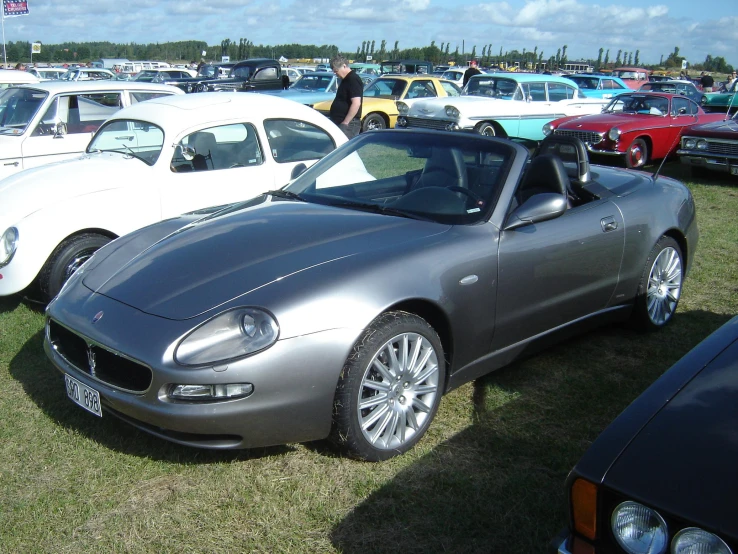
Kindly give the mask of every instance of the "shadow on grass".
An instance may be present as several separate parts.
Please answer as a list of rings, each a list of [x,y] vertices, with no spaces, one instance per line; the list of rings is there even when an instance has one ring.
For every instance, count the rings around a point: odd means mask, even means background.
[[[668,327],[656,333],[641,334],[623,326],[602,327],[475,381],[472,396],[474,406],[472,424],[398,473],[392,480],[375,490],[332,529],[331,538],[334,547],[345,554],[380,552],[456,552],[524,554],[546,552],[549,541],[566,525],[565,477],[597,435],[634,399],[677,360],[731,317],[695,311],[677,314]],[[440,418],[431,427],[444,425]]]
[[[280,455],[294,450],[294,447],[284,446],[244,450],[208,450],[178,445],[143,432],[111,415],[99,418],[77,406],[67,397],[62,374],[48,360],[43,349],[44,331],[39,331],[26,342],[9,364],[9,374],[22,385],[27,395],[59,426],[73,430],[111,449],[132,455],[171,462],[201,464],[237,461]]]

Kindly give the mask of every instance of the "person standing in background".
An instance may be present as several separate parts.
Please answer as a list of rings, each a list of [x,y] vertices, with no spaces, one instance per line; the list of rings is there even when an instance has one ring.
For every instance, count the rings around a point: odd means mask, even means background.
[[[470,66],[465,72],[463,78],[463,86],[466,86],[470,78],[473,76],[481,73],[477,66],[477,60],[470,60]]]
[[[336,56],[331,61],[331,67],[333,71],[341,80],[334,100],[331,105],[329,118],[339,126],[346,136],[350,139],[358,135],[361,127],[361,113],[363,98],[363,91],[364,83],[356,73],[348,67],[348,60],[342,56]]]
[[[702,71],[700,80],[703,92],[712,92],[714,84],[714,79],[709,73]]]

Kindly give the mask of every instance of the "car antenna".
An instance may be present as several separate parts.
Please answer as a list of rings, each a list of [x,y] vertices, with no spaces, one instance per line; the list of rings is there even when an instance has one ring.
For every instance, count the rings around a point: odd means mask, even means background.
[[[731,108],[735,99],[736,94],[738,94],[738,92],[734,92],[732,96],[731,97],[727,110],[725,120],[726,121],[730,119],[730,116],[729,118]],[[735,90],[735,86],[734,84],[734,88]]]
[[[667,151],[667,155],[662,159],[656,171],[653,173],[652,178],[654,181],[657,179],[660,172],[668,156],[668,154],[676,145],[681,139],[682,134],[680,130],[676,137],[675,141]]]

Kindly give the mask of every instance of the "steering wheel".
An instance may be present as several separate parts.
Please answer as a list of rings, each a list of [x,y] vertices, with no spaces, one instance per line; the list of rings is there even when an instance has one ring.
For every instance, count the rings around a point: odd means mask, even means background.
[[[467,188],[458,186],[449,186],[444,188],[448,190],[461,193],[474,200],[475,205],[479,207],[483,206],[485,202],[483,197],[474,192]]]

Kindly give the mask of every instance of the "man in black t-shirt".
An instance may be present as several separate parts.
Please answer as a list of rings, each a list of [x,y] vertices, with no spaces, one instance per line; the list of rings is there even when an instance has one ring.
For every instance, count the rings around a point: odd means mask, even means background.
[[[348,67],[348,60],[341,56],[336,56],[331,61],[331,67],[334,73],[342,80],[337,90],[336,96],[330,107],[330,119],[339,126],[349,139],[359,134],[361,127],[361,114],[364,84],[360,77]]]
[[[712,92],[714,83],[714,78],[710,74],[703,71],[700,80],[702,87],[703,92]]]
[[[481,73],[477,66],[477,60],[470,60],[470,66],[465,72],[463,78],[463,86],[466,86],[470,78],[473,76]]]

